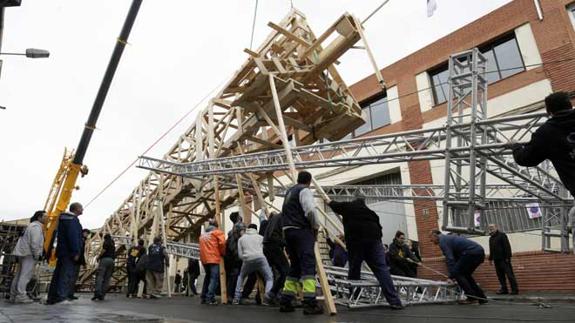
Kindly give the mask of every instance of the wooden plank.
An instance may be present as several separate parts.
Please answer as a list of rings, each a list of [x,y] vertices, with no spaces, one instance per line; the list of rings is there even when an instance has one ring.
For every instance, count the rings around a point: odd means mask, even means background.
[[[287,38],[298,43],[303,46],[308,47],[312,45],[307,41],[301,38],[289,31],[280,26],[273,23],[274,22],[270,22],[269,21],[268,26],[282,34]]]

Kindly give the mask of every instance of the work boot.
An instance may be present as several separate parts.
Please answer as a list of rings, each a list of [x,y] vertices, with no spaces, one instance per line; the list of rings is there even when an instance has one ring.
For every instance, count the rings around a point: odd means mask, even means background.
[[[282,312],[294,312],[295,310],[294,306],[293,306],[292,302],[281,302],[280,305],[279,311]]]
[[[508,294],[508,291],[506,290],[499,290],[495,293],[498,295],[503,295]]]
[[[303,314],[306,315],[316,315],[323,314],[324,312],[324,310],[322,306],[321,306],[316,302],[312,304],[304,304],[303,309]]]

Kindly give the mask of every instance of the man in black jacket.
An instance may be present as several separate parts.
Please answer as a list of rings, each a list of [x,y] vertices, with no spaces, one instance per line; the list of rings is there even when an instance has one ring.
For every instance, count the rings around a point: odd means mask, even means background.
[[[489,224],[488,228],[490,236],[489,242],[490,252],[489,259],[490,263],[494,262],[496,271],[501,287],[497,294],[508,294],[508,291],[506,282],[506,278],[508,279],[511,286],[511,294],[514,295],[518,294],[518,289],[516,280],[513,271],[511,262],[512,252],[510,244],[506,234],[498,230],[497,224]]]
[[[329,202],[330,208],[336,213],[341,215],[344,228],[345,238],[348,250],[349,260],[348,280],[359,280],[361,275],[361,266],[364,259],[378,280],[380,284],[382,292],[392,309],[402,309],[403,307],[393,284],[386,261],[385,252],[381,241],[382,237],[382,228],[380,224],[378,215],[365,205],[365,199],[362,195],[357,194],[355,200],[348,202],[337,202],[333,201]]]
[[[531,141],[526,144],[522,144],[512,143],[511,146],[516,163],[522,166],[531,167],[536,166],[547,159],[551,161],[557,172],[561,181],[574,197],[575,195],[575,154],[573,154],[573,145],[569,143],[568,136],[575,131],[575,112],[572,107],[568,93],[564,92],[558,92],[550,95],[545,98],[546,110],[550,117],[546,122],[535,131],[532,136]]]
[[[263,246],[263,251],[272,269],[277,272],[272,289],[269,296],[273,296],[275,302],[279,301],[279,293],[285,282],[290,266],[284,251],[284,242],[282,228],[282,215],[272,212],[270,215],[266,229],[264,233]]]

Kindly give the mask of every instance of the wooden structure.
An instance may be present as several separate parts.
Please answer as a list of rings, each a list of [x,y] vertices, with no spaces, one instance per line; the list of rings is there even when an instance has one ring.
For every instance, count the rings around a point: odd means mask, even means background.
[[[335,68],[338,58],[362,38],[362,27],[358,20],[350,14],[345,14],[317,38],[301,12],[293,9],[279,24],[269,23],[272,32],[256,51],[245,49],[248,59],[223,88],[198,115],[196,120],[162,159],[179,163],[194,162],[216,158],[229,157],[280,148],[289,151],[291,146],[311,144],[321,140],[339,140],[364,123],[359,105]],[[223,224],[222,218],[225,209],[236,206],[243,210],[245,221],[250,221],[248,214],[263,210],[267,215],[274,206],[274,193],[264,196],[261,192],[273,192],[273,187],[279,185],[285,186],[294,177],[295,167],[292,159],[287,172],[250,173],[231,175],[220,175],[197,178],[185,178],[172,174],[150,172],[131,193],[122,204],[105,222],[99,233],[88,242],[89,264],[94,265],[94,258],[99,250],[90,247],[99,245],[104,233],[120,236],[129,235],[134,243],[138,238],[159,233],[158,224],[165,222],[165,236],[172,241],[196,241],[202,225],[210,218],[215,218]],[[94,270],[93,266],[81,274],[82,282],[91,279]],[[119,283],[126,276],[117,275],[114,282]],[[335,307],[329,307],[330,312],[335,313]]]

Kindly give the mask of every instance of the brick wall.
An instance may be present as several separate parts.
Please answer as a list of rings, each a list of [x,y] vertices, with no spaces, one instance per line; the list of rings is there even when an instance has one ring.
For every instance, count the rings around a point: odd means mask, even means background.
[[[575,288],[575,257],[571,254],[561,254],[537,252],[528,252],[524,253],[518,253],[513,256],[512,263],[517,280],[520,292],[546,291],[563,292],[572,292]],[[499,283],[495,272],[495,268],[486,260],[475,272],[474,277],[481,286],[488,291],[493,292],[499,290]],[[442,273],[447,274],[447,270],[443,256],[434,258],[424,259],[424,264]],[[427,269],[421,267],[417,275],[421,278],[440,280],[445,280],[445,278]]]
[[[529,22],[544,65],[517,74],[489,85],[489,98],[494,98],[544,79],[549,79],[554,91],[575,91],[575,32],[566,8],[574,0],[541,0],[544,18],[541,22],[538,19],[533,0],[515,0],[381,70],[388,87],[397,86],[399,94],[402,120],[391,125],[377,129],[365,135],[376,135],[422,128],[423,124],[446,116],[446,104],[439,105],[422,114],[419,105],[415,75],[428,70],[447,61],[450,54],[462,51],[488,42]],[[517,254],[513,259],[521,290],[575,290],[575,259],[574,255],[544,254],[540,252]],[[438,227],[438,211],[433,202],[415,201],[414,205],[417,229],[423,257],[427,259],[427,264],[446,273],[446,268],[439,249],[430,243],[428,238],[430,230]],[[381,91],[374,74],[349,87],[353,94],[360,102]],[[408,162],[411,184],[432,184],[431,168],[428,161]],[[497,290],[498,284],[493,267],[485,264],[480,267],[477,275],[479,282],[489,290]],[[420,275],[427,278],[441,278],[423,269]]]

